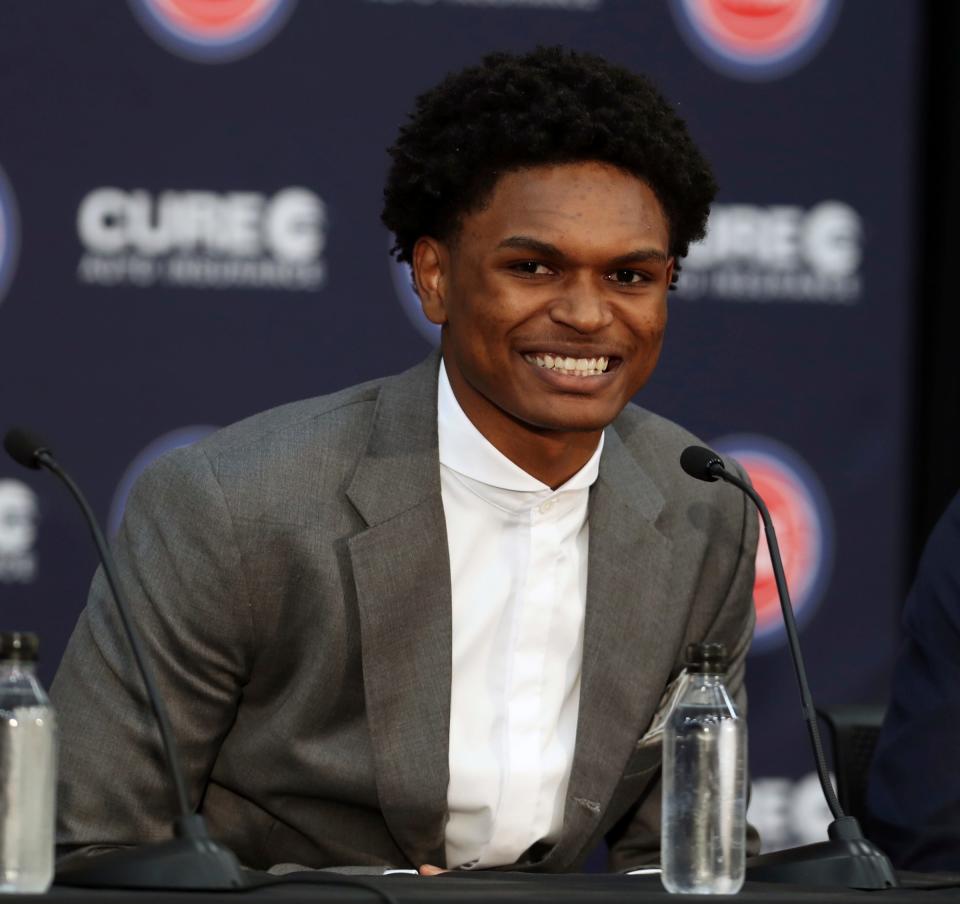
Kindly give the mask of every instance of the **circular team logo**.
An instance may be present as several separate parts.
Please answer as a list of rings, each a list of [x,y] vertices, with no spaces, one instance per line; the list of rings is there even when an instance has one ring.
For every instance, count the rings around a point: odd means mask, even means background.
[[[169,451],[193,444],[219,428],[208,425],[197,425],[177,429],[162,435],[153,441],[136,456],[124,473],[114,494],[108,517],[108,530],[111,535],[115,535],[120,527],[129,494],[136,481],[150,464]]]
[[[797,623],[800,627],[809,620],[820,603],[832,562],[832,522],[825,494],[817,478],[806,464],[790,449],[769,439],[756,436],[729,436],[716,441],[712,447],[722,455],[735,458],[747,472],[754,487],[767,505],[777,534],[787,582]],[[752,652],[763,652],[784,643],[786,638],[778,594],[762,523],[757,553],[754,593],[756,624]]]
[[[1,302],[12,279],[15,268],[19,245],[19,225],[15,199],[11,188],[0,168],[0,300]]]
[[[196,62],[217,63],[234,60],[251,54],[270,41],[286,22],[292,13],[296,0],[129,0],[132,10],[145,28],[157,42],[176,54]]]
[[[671,0],[671,7],[680,30],[691,47],[709,64],[726,75],[748,80],[762,80],[780,77],[800,68],[814,55],[830,34],[840,9],[839,0]]]
[[[433,323],[424,315],[419,297],[413,287],[412,268],[407,264],[396,260],[391,254],[389,258],[391,277],[394,288],[403,310],[411,324],[424,339],[433,346],[438,346],[440,342],[441,329],[439,325]],[[391,236],[390,247],[394,244]]]

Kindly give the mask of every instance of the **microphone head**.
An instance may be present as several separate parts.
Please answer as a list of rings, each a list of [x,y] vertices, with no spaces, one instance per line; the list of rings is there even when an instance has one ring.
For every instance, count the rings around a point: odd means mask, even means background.
[[[25,467],[32,469],[40,469],[41,465],[39,458],[40,454],[50,452],[48,444],[38,437],[27,430],[15,427],[9,430],[4,439],[3,446],[7,453],[17,462]]]
[[[714,481],[718,479],[715,469],[725,470],[724,462],[718,454],[708,448],[697,446],[689,446],[682,451],[680,458],[680,463],[683,470],[689,475],[697,479],[705,481]]]

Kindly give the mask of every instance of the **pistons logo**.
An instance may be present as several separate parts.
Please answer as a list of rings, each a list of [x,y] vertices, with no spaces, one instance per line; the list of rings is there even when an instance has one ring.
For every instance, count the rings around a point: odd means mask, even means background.
[[[262,47],[280,30],[292,13],[296,0],[129,0],[132,10],[151,36],[170,51],[192,61],[210,63],[225,62],[247,56]]]
[[[132,461],[121,478],[113,497],[108,517],[108,529],[111,536],[116,535],[119,530],[129,495],[136,481],[147,468],[151,464],[166,453],[178,448],[191,445],[215,431],[217,427],[206,425],[197,425],[176,429],[160,436],[147,445]]]
[[[719,440],[712,446],[721,454],[736,459],[748,473],[751,482],[769,509],[779,543],[786,578],[798,627],[802,627],[816,611],[827,582],[832,562],[832,523],[825,495],[818,480],[810,469],[792,450],[771,440],[755,436],[734,436]],[[762,523],[757,553],[754,593],[756,624],[752,652],[763,652],[784,643],[786,639],[779,598]]]
[[[748,80],[762,80],[780,77],[800,68],[814,55],[830,34],[840,9],[839,0],[671,0],[671,7],[680,30],[691,47],[710,65],[726,75]]]
[[[0,301],[1,301],[12,279],[17,257],[19,240],[19,234],[17,210],[14,196],[1,168],[0,170]]]
[[[398,261],[391,255],[389,261],[391,278],[395,292],[403,310],[409,321],[416,331],[429,343],[434,346],[438,346],[440,342],[441,328],[427,319],[422,309],[420,299],[413,286],[412,268],[408,264]],[[389,244],[392,248],[393,242],[392,236]]]

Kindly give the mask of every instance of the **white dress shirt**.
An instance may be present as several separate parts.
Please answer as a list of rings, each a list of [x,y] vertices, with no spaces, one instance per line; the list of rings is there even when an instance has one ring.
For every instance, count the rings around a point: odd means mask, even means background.
[[[442,499],[447,530],[452,586],[452,671],[449,752],[448,820],[445,834],[447,866],[473,868],[514,863],[535,841],[556,841],[561,829],[574,749],[579,703],[587,579],[589,488],[597,478],[603,438],[586,466],[555,491],[512,463],[481,434],[460,408],[441,362],[438,398],[438,433]]]

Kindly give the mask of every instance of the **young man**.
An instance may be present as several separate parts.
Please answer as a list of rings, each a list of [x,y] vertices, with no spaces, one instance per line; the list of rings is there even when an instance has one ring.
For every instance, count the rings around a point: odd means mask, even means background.
[[[655,368],[664,335],[667,294],[690,242],[702,235],[714,186],[708,167],[670,107],[645,81],[596,57],[547,48],[524,56],[495,55],[423,95],[393,149],[384,214],[400,259],[411,262],[426,315],[442,327],[442,351],[406,373],[266,412],[160,460],[133,492],[116,550],[122,577],[148,638],[187,768],[191,792],[213,832],[248,865],[263,868],[288,860],[311,867],[374,865],[571,870],[606,836],[615,869],[659,859],[659,739],[654,718],[681,667],[687,642],[723,641],[732,655],[731,685],[742,701],[743,664],[753,629],[751,595],[757,523],[739,492],[686,478],[677,459],[693,436],[629,402]],[[75,845],[135,843],[164,836],[174,814],[155,731],[104,583],[98,576],[53,688],[62,724],[61,843]]]

